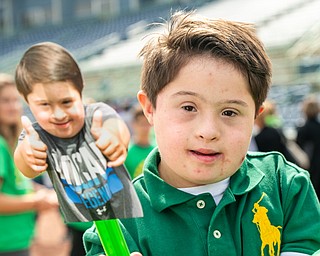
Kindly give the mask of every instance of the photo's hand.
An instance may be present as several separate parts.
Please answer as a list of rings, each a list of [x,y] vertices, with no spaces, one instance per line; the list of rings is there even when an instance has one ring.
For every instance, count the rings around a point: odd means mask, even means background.
[[[24,159],[28,166],[34,171],[40,173],[44,172],[47,168],[47,162],[46,164],[47,154],[47,147],[40,139],[38,134],[33,127],[31,122],[27,116],[22,116],[21,119],[22,125],[25,130],[26,134],[26,135],[23,141],[24,146],[23,144],[24,149],[22,153]]]
[[[103,124],[102,111],[98,110],[94,112],[91,129],[91,132],[95,140],[96,145],[100,150],[108,159],[108,166],[111,167],[118,166],[124,163],[126,158],[127,154],[126,146],[122,142],[116,135],[112,133],[108,126]]]

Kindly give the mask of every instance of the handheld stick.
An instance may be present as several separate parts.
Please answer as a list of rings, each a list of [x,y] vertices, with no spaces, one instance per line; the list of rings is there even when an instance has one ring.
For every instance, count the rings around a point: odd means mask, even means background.
[[[94,223],[98,232],[99,237],[105,252],[107,256],[128,256],[131,254],[130,253],[123,235],[119,224],[118,219],[110,219],[108,220],[104,220],[94,221]]]

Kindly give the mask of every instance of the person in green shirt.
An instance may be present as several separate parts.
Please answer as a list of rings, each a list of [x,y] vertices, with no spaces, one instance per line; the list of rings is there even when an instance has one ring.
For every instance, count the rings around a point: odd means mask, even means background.
[[[216,20],[181,11],[173,14],[164,33],[156,33],[146,44],[140,53],[143,58],[141,81],[141,89],[138,93],[138,99],[147,118],[154,128],[157,146],[147,157],[144,167],[144,174],[135,179],[134,184],[143,208],[144,218],[122,219],[123,232],[130,251],[136,255],[213,256],[238,256],[313,255],[320,247],[320,206],[307,171],[289,162],[279,152],[247,153],[255,118],[263,111],[263,107],[271,82],[271,63],[262,43],[257,36],[251,24],[224,20]],[[103,251],[95,229],[91,228],[87,230],[84,236],[85,246],[88,256],[101,255]]]
[[[129,145],[127,157],[125,161],[125,165],[132,179],[136,177],[142,173],[143,166],[145,159],[155,146],[154,145],[152,138],[151,126],[145,116],[142,108],[139,104],[135,104],[130,110],[132,118],[131,123],[132,132],[131,141]]]
[[[0,256],[28,256],[30,247],[35,233],[36,215],[37,211],[54,208],[58,207],[57,199],[55,195],[47,189],[42,188],[36,191],[32,181],[22,175],[15,165],[13,159],[13,151],[18,140],[18,136],[21,130],[20,119],[22,112],[22,104],[12,76],[5,74],[0,74],[0,235]]]

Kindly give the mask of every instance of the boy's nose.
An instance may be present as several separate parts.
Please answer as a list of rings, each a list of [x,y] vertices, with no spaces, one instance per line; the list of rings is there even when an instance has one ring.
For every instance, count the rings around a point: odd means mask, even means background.
[[[218,122],[212,118],[204,118],[204,120],[198,124],[198,137],[203,140],[210,141],[216,140],[220,136],[220,132]]]
[[[61,120],[65,118],[66,116],[65,110],[64,112],[61,108],[55,108],[53,112],[53,117],[56,119]]]

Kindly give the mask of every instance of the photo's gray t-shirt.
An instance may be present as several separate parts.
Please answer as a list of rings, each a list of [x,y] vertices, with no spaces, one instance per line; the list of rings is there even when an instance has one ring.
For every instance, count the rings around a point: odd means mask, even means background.
[[[41,128],[38,123],[33,123],[33,126],[38,133],[40,138],[47,146],[47,160],[48,166],[47,171],[58,197],[61,210],[66,222],[79,222],[118,218],[142,217],[142,209],[139,200],[133,187],[127,171],[123,165],[119,167],[111,168],[107,167],[107,159],[96,146],[90,130],[92,122],[93,113],[98,109],[102,112],[104,121],[110,118],[119,117],[115,110],[106,104],[102,103],[94,103],[83,107],[85,108],[85,124],[81,131],[73,138],[64,139],[53,136]],[[21,140],[24,137],[22,133]]]

